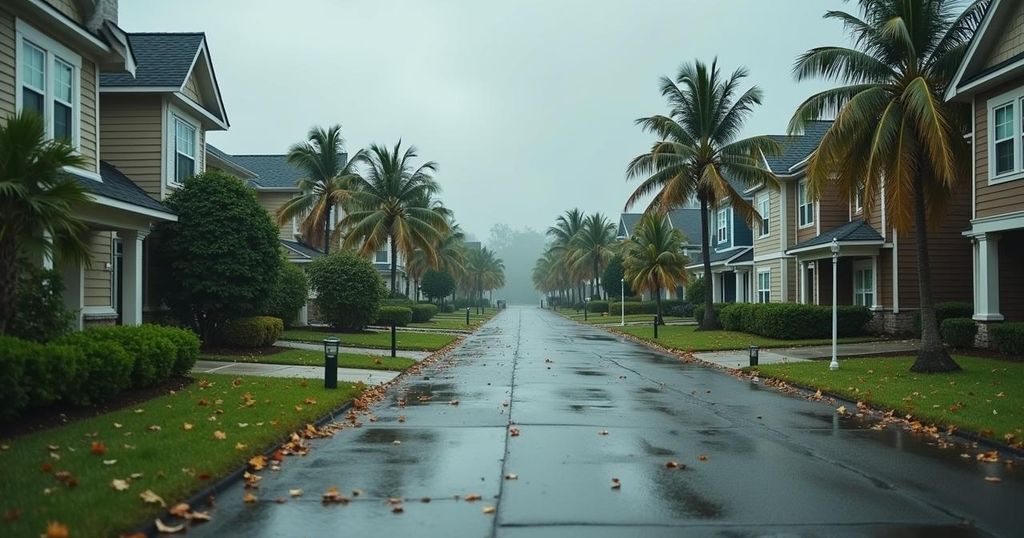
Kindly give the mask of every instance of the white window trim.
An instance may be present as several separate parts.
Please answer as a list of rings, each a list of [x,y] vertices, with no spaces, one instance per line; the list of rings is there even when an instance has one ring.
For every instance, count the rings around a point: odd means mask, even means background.
[[[15,92],[16,110],[20,112],[23,106],[22,87],[24,83],[21,66],[23,42],[26,40],[44,51],[45,86],[44,95],[44,120],[46,137],[51,140],[54,136],[53,121],[54,117],[53,108],[55,82],[54,77],[55,70],[53,66],[55,60],[59,59],[72,67],[72,138],[70,143],[78,156],[81,143],[81,71],[82,61],[80,56],[19,18],[16,22],[15,57]]]
[[[716,220],[715,238],[717,243],[723,243],[731,239],[730,229],[731,211],[731,207],[727,208],[720,208],[717,213]],[[722,225],[722,217],[725,216],[724,223],[724,228]],[[722,238],[722,231],[724,230],[726,238]]]
[[[376,250],[373,255],[373,263],[381,263],[390,265],[391,261],[390,239],[384,243],[384,249],[386,257],[386,261],[378,261],[377,256],[381,249]]]
[[[756,298],[758,303],[771,303],[771,268],[759,268],[757,272],[756,291]],[[768,288],[761,288],[761,275],[765,274],[768,275]],[[761,301],[761,293],[767,293],[767,301]]]
[[[172,105],[168,104],[167,109],[165,127],[165,175],[164,184],[169,187],[179,188],[183,185],[176,180],[176,161],[177,157],[176,146],[176,120],[182,121],[195,129],[194,154],[195,163],[194,174],[201,174],[205,168],[205,160],[201,159],[202,153],[202,144],[203,136],[201,123],[192,116],[186,113],[181,109]]]
[[[994,185],[1024,178],[1024,129],[1022,129],[1022,111],[1024,111],[1024,86],[992,98],[987,101],[987,127],[988,185]],[[1014,167],[1012,171],[996,175],[995,170],[995,110],[1007,105],[1013,105],[1014,108],[1011,115],[1014,123],[1013,127],[1014,153]]]
[[[765,238],[771,235],[771,228],[770,209],[771,211],[770,197],[767,193],[757,199],[757,208],[761,216],[760,222],[758,224],[758,238]],[[762,233],[764,227],[763,225],[765,220],[767,220],[767,233]]]
[[[862,305],[857,305],[870,308],[874,307],[877,302],[876,269],[873,260],[868,259],[864,260],[854,260],[852,274],[853,302],[856,306],[858,296],[867,293],[871,293],[871,300]],[[866,270],[871,272],[871,277],[869,280],[869,288],[857,288],[856,278],[858,273]]]
[[[858,215],[863,213],[864,205],[864,186],[862,185],[855,189],[853,198],[852,199],[852,215]]]
[[[816,221],[815,217],[814,202],[810,200],[806,180],[801,180],[797,185],[796,201],[797,211],[797,217],[798,229],[802,229],[814,226]],[[809,221],[805,223],[801,223],[800,221],[803,217],[803,212],[802,207],[808,205],[812,208]],[[804,197],[805,203],[801,205],[800,196],[800,192],[801,186],[804,190]]]

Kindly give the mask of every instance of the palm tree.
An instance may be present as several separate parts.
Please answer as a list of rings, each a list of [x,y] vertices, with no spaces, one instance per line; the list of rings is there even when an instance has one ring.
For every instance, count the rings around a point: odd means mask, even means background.
[[[613,248],[616,243],[614,235],[615,225],[600,213],[596,213],[586,217],[580,230],[571,240],[569,245],[570,251],[569,258],[573,268],[581,272],[585,269],[590,269],[590,297],[594,296],[595,292],[599,293],[600,285],[600,275],[606,261],[614,255]]]
[[[449,231],[440,237],[434,248],[437,260],[436,266],[431,264],[427,254],[423,250],[417,249],[406,264],[406,272],[412,280],[416,291],[415,299],[419,301],[419,281],[425,272],[432,269],[446,271],[456,279],[465,270],[464,234],[455,222],[449,219]]]
[[[351,164],[359,160],[359,152],[347,163],[344,154],[344,140],[340,132],[340,124],[328,128],[314,127],[308,132],[306,141],[292,146],[287,155],[288,162],[302,171],[303,177],[296,182],[301,192],[278,209],[276,216],[279,225],[285,224],[295,218],[305,215],[300,226],[304,242],[312,247],[321,243],[325,254],[329,254],[333,210],[349,199],[353,181],[358,177]]]
[[[415,147],[408,147],[403,152],[400,141],[391,149],[375,144],[358,158],[365,167],[364,175],[354,179],[351,200],[351,210],[344,218],[340,229],[335,232],[345,231],[344,247],[357,248],[363,255],[370,256],[383,247],[390,247],[390,288],[393,295],[397,292],[396,274],[398,253],[409,260],[417,249],[422,250],[432,266],[437,264],[436,243],[448,229],[447,214],[436,207],[432,200],[441,189],[433,177],[438,165],[431,161],[415,167],[412,161],[418,156]]]
[[[688,275],[685,268],[689,260],[682,253],[682,246],[685,240],[682,234],[671,226],[665,217],[656,213],[648,213],[642,217],[633,235],[624,245],[624,277],[633,289],[640,291],[650,291],[656,298],[658,323],[663,324],[661,305],[661,290],[666,289],[673,289],[677,286],[688,284]]]
[[[44,123],[40,115],[27,111],[8,119],[0,128],[0,334],[4,334],[14,309],[20,267],[29,257],[42,256],[87,264],[90,258],[87,238],[89,230],[73,213],[73,206],[90,202],[85,189],[62,170],[67,166],[81,166],[83,161],[70,146],[59,140],[46,140]]]
[[[568,252],[572,240],[584,226],[585,214],[581,210],[575,208],[558,217],[554,226],[548,228],[545,234],[552,238],[551,248],[564,254]],[[570,288],[570,302],[576,302],[575,292],[579,291],[580,301],[583,297],[584,289],[577,290],[576,284],[571,284]],[[566,271],[570,277],[581,277],[573,282],[583,282],[583,276],[578,272],[566,267]],[[562,263],[566,263],[566,255],[560,257]]]
[[[743,123],[763,96],[756,85],[738,95],[740,84],[749,73],[743,68],[737,69],[730,77],[723,78],[715,61],[709,66],[699,61],[681,66],[675,81],[663,76],[661,80],[661,93],[669,103],[669,114],[646,117],[637,120],[637,125],[659,137],[649,152],[634,158],[627,167],[627,177],[643,179],[626,203],[628,209],[651,194],[655,196],[646,211],[663,213],[682,205],[695,197],[700,202],[703,263],[706,281],[711,282],[709,246],[709,225],[710,211],[719,207],[724,199],[750,222],[757,218],[756,211],[725,177],[733,177],[749,185],[775,181],[774,176],[761,165],[762,155],[779,152],[778,144],[768,137],[760,136],[738,139]],[[708,330],[720,328],[712,306],[710,287],[705,297],[705,316],[700,330]]]
[[[912,372],[947,372],[961,369],[941,345],[933,302],[927,233],[928,225],[938,223],[960,178],[968,177],[969,145],[963,138],[970,118],[968,105],[943,102],[943,94],[953,78],[989,1],[975,0],[958,14],[961,2],[950,0],[860,0],[860,16],[840,11],[828,11],[824,17],[840,20],[852,35],[854,47],[818,47],[799,56],[793,70],[798,81],[819,76],[844,85],[815,94],[799,105],[790,123],[790,131],[797,132],[809,121],[832,116],[836,118],[808,162],[807,173],[810,195],[817,196],[831,183],[846,197],[862,187],[869,212],[876,193],[884,192],[888,221],[899,232],[915,231],[921,323],[921,345]]]
[[[504,266],[503,261],[495,256],[494,252],[486,247],[481,247],[480,249],[472,250],[467,257],[467,273],[472,283],[476,301],[478,314],[482,303],[484,290],[490,290],[500,287],[504,284]]]

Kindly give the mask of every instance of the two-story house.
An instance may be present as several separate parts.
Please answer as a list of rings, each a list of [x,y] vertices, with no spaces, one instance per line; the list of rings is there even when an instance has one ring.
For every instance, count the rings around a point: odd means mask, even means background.
[[[689,203],[683,207],[669,211],[666,215],[669,225],[680,232],[684,238],[682,249],[683,254],[690,258],[700,257],[701,247],[701,229],[699,205]],[[643,214],[639,213],[621,213],[617,227],[616,238],[621,241],[630,239],[635,231],[636,226]],[[665,290],[665,299],[670,298],[674,292],[676,299],[686,299],[685,287],[680,286],[675,290]]]
[[[712,274],[711,288],[713,301],[717,303],[730,302],[751,302],[753,285],[753,233],[742,215],[734,208],[730,200],[725,200],[710,214],[709,239],[709,256]],[[686,268],[695,277],[703,276],[703,255],[701,250],[697,250],[690,258],[692,263]],[[738,181],[727,178],[737,192],[744,192],[744,186]],[[697,224],[699,230],[699,208],[696,212]],[[751,203],[754,201],[745,194],[744,199]]]
[[[946,99],[972,103],[972,173],[964,182],[969,193],[963,197],[970,201],[964,241],[965,257],[973,266],[974,319],[980,322],[979,336],[984,343],[987,339],[986,323],[1005,320],[1024,321],[1024,180],[1024,2],[1017,0],[993,0],[971,43],[957,74],[946,95]]]

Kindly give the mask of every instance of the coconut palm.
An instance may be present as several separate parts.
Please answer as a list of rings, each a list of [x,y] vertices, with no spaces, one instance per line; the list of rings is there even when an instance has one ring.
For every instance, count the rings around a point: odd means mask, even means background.
[[[572,269],[580,272],[587,271],[590,277],[590,296],[593,297],[600,290],[600,275],[606,262],[614,255],[613,248],[617,242],[614,235],[615,225],[599,212],[586,217],[580,230],[570,239],[568,259]]]
[[[344,247],[358,249],[363,255],[370,256],[383,247],[390,248],[390,287],[392,294],[397,292],[397,254],[409,260],[417,249],[422,250],[432,266],[437,264],[436,243],[449,228],[445,212],[438,209],[432,201],[441,188],[433,177],[438,165],[432,161],[416,166],[412,163],[418,156],[415,147],[411,146],[403,150],[400,141],[392,148],[375,145],[358,157],[365,169],[363,175],[354,179],[349,211],[336,234],[344,230]]]
[[[682,246],[685,240],[682,234],[671,226],[665,217],[656,213],[648,213],[642,217],[632,237],[624,243],[624,278],[629,282],[632,289],[640,291],[649,291],[656,297],[658,323],[663,324],[661,305],[662,290],[688,284],[688,275],[685,269],[689,259],[682,253]]]
[[[501,287],[504,283],[504,266],[503,261],[495,256],[494,252],[486,247],[482,247],[471,251],[467,257],[466,272],[473,287],[478,313],[482,304],[483,292]]]
[[[570,243],[583,227],[586,216],[581,210],[575,208],[556,218],[556,224],[548,229],[546,233],[552,240],[550,248],[563,254],[568,252]],[[578,271],[574,271],[566,266],[567,277],[575,277],[572,282],[579,282],[583,285],[584,276]],[[583,288],[578,290],[576,285],[569,286],[571,302],[576,302],[577,290],[581,301],[585,293]],[[566,263],[566,256],[559,256],[561,263]]]
[[[709,66],[699,61],[681,66],[675,81],[663,76],[660,91],[669,103],[669,114],[640,118],[636,123],[646,131],[659,136],[650,151],[633,159],[627,167],[627,177],[643,179],[626,203],[627,209],[649,196],[654,195],[646,211],[664,213],[695,198],[700,202],[703,262],[706,281],[710,282],[709,225],[710,211],[719,207],[724,199],[750,222],[758,216],[754,209],[726,178],[731,177],[749,185],[775,181],[774,176],[762,166],[762,155],[779,152],[778,144],[764,135],[740,140],[739,134],[754,106],[760,104],[762,93],[756,85],[739,94],[741,82],[749,75],[745,68],[736,69],[731,76],[723,77],[715,60]],[[705,298],[705,315],[700,329],[707,330],[720,328],[712,307],[711,294],[709,290]]]
[[[987,6],[987,0],[975,0],[960,11],[964,3],[952,0],[860,0],[860,16],[840,11],[828,11],[824,17],[841,21],[853,39],[853,48],[829,46],[809,50],[798,58],[793,71],[798,80],[821,77],[844,85],[815,94],[799,105],[790,123],[790,131],[797,132],[809,121],[832,116],[836,118],[807,164],[808,190],[815,197],[832,183],[844,197],[863,187],[868,212],[872,210],[876,193],[883,192],[887,221],[899,232],[915,232],[921,324],[921,343],[912,372],[946,372],[960,369],[941,345],[933,302],[927,230],[941,219],[960,177],[969,177],[969,144],[962,136],[968,131],[969,105],[943,102],[943,94],[953,78]]]
[[[4,334],[14,309],[20,266],[30,258],[55,257],[72,262],[89,263],[88,228],[73,213],[72,206],[89,202],[85,189],[64,171],[65,166],[81,166],[83,161],[70,146],[59,140],[46,140],[44,121],[34,112],[23,112],[0,125],[0,334]]]
[[[353,168],[353,163],[359,160],[359,153],[346,163],[344,147],[345,141],[341,134],[340,124],[328,128],[316,127],[311,128],[305,141],[294,145],[288,150],[287,161],[300,170],[303,175],[297,182],[301,194],[289,200],[278,209],[276,216],[279,225],[285,224],[296,218],[303,217],[300,228],[304,242],[311,246],[322,245],[324,253],[329,255],[331,229],[337,217],[333,215],[334,208],[339,207],[349,199],[353,182],[358,176]]]
[[[440,237],[435,247],[437,261],[436,265],[432,265],[426,253],[418,248],[406,264],[406,271],[416,290],[416,300],[419,300],[419,281],[425,272],[431,269],[445,271],[455,278],[465,270],[464,234],[454,221],[449,220],[449,231]]]
[[[571,280],[564,261],[564,250],[549,246],[535,263],[532,273],[532,278],[535,288],[545,294],[557,294],[558,298],[562,299],[567,289],[572,286]]]

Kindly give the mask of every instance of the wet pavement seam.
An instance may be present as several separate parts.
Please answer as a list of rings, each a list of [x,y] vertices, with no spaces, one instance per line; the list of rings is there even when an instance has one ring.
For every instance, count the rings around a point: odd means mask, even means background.
[[[516,344],[512,356],[512,365],[511,378],[508,399],[508,421],[505,427],[504,449],[499,477],[498,492],[495,501],[495,512],[490,536],[496,536],[498,529],[501,525],[501,501],[505,486],[505,477],[508,472],[507,466],[511,449],[510,444],[510,428],[512,424],[512,414],[515,401],[516,371],[518,364],[522,332],[522,313],[517,310],[517,323]]]

